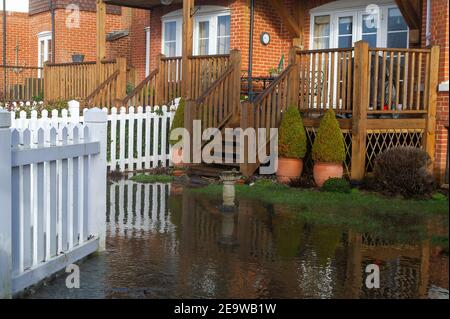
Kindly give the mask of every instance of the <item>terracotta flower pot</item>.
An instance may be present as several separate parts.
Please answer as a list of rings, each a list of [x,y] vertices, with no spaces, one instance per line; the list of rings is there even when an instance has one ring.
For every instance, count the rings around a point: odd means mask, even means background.
[[[278,168],[276,174],[278,182],[283,183],[289,183],[293,179],[300,177],[303,169],[303,159],[285,158],[278,158]]]
[[[177,148],[179,149],[173,149],[172,154],[172,161],[175,167],[182,167],[184,166],[183,159],[183,152],[182,148]]]
[[[176,177],[180,177],[180,176],[184,175],[184,171],[183,170],[179,170],[175,169],[174,171],[173,169],[172,175]]]
[[[318,162],[314,164],[313,173],[314,178],[315,182],[318,187],[322,187],[323,185],[328,179],[333,178],[342,178],[343,174],[343,164],[341,163],[334,163]]]

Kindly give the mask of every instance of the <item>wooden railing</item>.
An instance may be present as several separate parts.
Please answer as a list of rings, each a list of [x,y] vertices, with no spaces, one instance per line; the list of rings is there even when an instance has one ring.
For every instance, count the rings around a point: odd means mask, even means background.
[[[158,103],[159,104],[168,104],[174,99],[181,96],[181,83],[182,71],[182,57],[167,57],[161,56],[159,60],[158,71],[158,82],[157,93],[160,97]]]
[[[230,55],[210,55],[206,56],[193,56],[189,57],[190,67],[189,81],[188,86],[189,84],[190,99],[194,100],[200,97],[223,73],[228,67],[230,63]]]
[[[241,51],[233,50],[230,55],[228,66],[224,69],[221,69],[221,75],[204,91],[200,97],[195,100],[196,110],[195,119],[200,119],[202,122],[202,129],[211,128],[223,128],[232,118],[240,113],[240,87],[241,57]]]
[[[115,60],[102,61],[101,63],[92,62],[74,63],[47,64],[44,67],[44,74],[45,88],[44,97],[46,101],[63,100],[77,99],[84,100],[94,92],[98,87],[116,71],[120,70],[117,89],[119,92],[118,96],[123,99],[126,95],[126,58],[118,58]]]
[[[20,66],[0,65],[0,98],[2,102],[27,101],[42,98],[44,91],[44,82],[42,76],[42,68],[26,66]],[[6,78],[6,84],[5,81],[5,76]]]
[[[430,89],[429,82],[431,55],[431,49],[388,49],[376,48],[374,49],[369,49],[369,64],[370,70],[369,85],[370,93],[368,113],[426,113],[428,106],[427,98]]]
[[[156,69],[147,77],[134,89],[132,93],[127,96],[120,104],[127,107],[132,106],[150,106],[152,107],[158,104],[157,95],[157,79],[160,70]]]
[[[299,99],[298,104],[300,109],[304,112],[321,112],[331,107],[334,108],[336,113],[352,113],[353,71],[353,49],[330,49],[326,50],[297,51],[296,63],[299,65]]]
[[[121,71],[117,70],[112,74],[91,93],[84,101],[84,107],[105,107],[110,108],[120,103],[118,87],[118,84],[120,72]]]

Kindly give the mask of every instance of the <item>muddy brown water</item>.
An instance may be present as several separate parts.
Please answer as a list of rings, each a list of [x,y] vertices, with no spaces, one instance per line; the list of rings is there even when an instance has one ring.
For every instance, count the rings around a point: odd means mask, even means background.
[[[298,217],[298,212],[292,209],[248,201],[240,201],[235,212],[221,213],[219,200],[196,196],[167,184],[142,185],[127,181],[121,181],[109,186],[107,221],[107,251],[91,257],[80,263],[80,289],[67,289],[65,283],[66,275],[62,275],[36,290],[29,298],[448,298],[448,256],[441,253],[426,240],[413,241],[406,243],[389,242],[372,234],[331,226],[310,224]],[[377,264],[380,270],[380,289],[367,289],[365,282],[367,275],[365,271],[368,264]]]

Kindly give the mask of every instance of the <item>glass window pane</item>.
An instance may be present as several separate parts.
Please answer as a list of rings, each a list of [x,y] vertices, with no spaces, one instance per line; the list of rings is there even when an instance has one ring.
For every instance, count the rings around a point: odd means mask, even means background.
[[[328,49],[329,47],[329,39],[328,37],[326,38],[318,38],[314,39],[314,49]]]
[[[209,53],[209,39],[200,39],[199,41],[198,54],[201,55],[208,55]]]
[[[176,42],[166,42],[165,45],[165,52],[164,50],[165,55],[169,57],[173,57],[176,56]]]
[[[377,47],[377,35],[375,34],[367,34],[369,35],[364,35],[362,36],[362,40],[367,42],[369,43],[369,47],[373,48]]]
[[[340,36],[338,42],[338,48],[348,48],[352,47],[352,36]]]
[[[352,23],[353,21],[352,17],[342,17],[340,18],[339,19],[339,35],[351,35],[353,31],[353,27]]]
[[[209,22],[205,21],[201,21],[203,22],[199,22],[199,39],[202,39],[209,38]]]
[[[219,16],[218,19],[218,36],[230,36],[230,17],[229,15],[227,16]]]
[[[373,33],[377,32],[378,18],[378,16],[377,15],[367,14],[368,15],[363,15],[362,28],[362,33]]]
[[[48,52],[47,59],[45,60],[49,61],[52,61],[52,41],[50,38],[48,41]]]
[[[176,22],[174,21],[170,22],[166,22],[165,25],[165,32],[164,37],[165,41],[176,41]]]
[[[228,54],[230,50],[230,37],[222,37],[217,39],[217,54]]]
[[[387,43],[387,47],[390,48],[407,48],[407,32],[396,32],[394,33],[388,33]]]
[[[399,9],[397,8],[391,8],[390,10],[389,8],[388,19],[388,31],[394,31],[407,30],[407,26],[405,21]]]
[[[331,16],[328,15],[324,16],[316,16],[314,19],[314,37],[320,37],[329,36],[330,34],[330,17]]]

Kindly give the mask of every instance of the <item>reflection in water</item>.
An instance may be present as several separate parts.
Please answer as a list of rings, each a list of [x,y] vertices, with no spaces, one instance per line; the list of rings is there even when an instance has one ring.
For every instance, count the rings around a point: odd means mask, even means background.
[[[107,252],[84,262],[81,267],[81,289],[75,293],[65,288],[63,278],[40,290],[33,297],[179,298],[387,298],[448,297],[448,267],[448,257],[438,257],[431,252],[429,242],[420,242],[403,245],[387,241],[370,234],[363,234],[333,226],[318,226],[309,224],[297,217],[297,212],[281,206],[268,205],[240,200],[237,211],[224,213],[219,210],[221,202],[179,191],[167,184],[142,185],[125,180],[109,186],[108,229]],[[380,289],[366,289],[365,284],[365,267],[369,264],[378,264],[381,271]],[[431,268],[435,278],[430,278]]]

